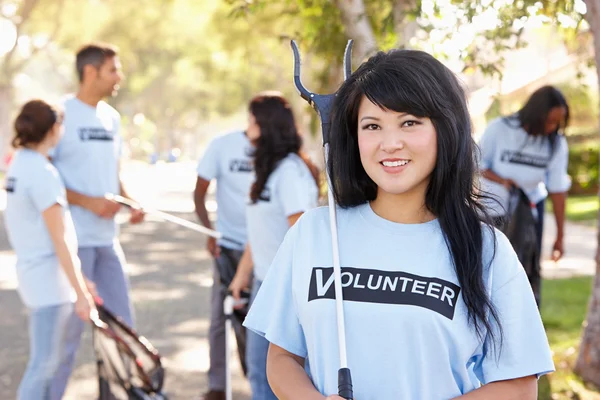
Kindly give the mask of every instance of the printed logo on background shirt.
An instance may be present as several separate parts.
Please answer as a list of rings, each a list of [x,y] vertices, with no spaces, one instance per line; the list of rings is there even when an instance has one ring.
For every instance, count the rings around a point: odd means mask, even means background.
[[[104,128],[100,127],[90,127],[88,128],[79,128],[78,130],[79,136],[81,141],[113,141],[113,135],[112,131],[109,131]]]
[[[537,168],[546,168],[550,161],[550,157],[523,153],[518,151],[504,150],[501,155],[501,161],[510,163],[515,164],[525,165]]]
[[[16,185],[16,178],[14,177],[8,177],[5,182],[5,188],[6,192],[11,193],[12,193],[15,191]]]
[[[453,283],[441,279],[425,277],[402,272],[385,271],[370,269],[364,269],[347,267],[342,269],[341,277],[344,301],[351,301],[373,303],[419,306],[436,312],[452,320],[461,288]],[[308,301],[323,299],[335,299],[334,276],[332,267],[313,267],[309,288]]]
[[[250,160],[238,159],[234,159],[230,161],[229,168],[231,172],[253,172],[253,168],[252,161]]]

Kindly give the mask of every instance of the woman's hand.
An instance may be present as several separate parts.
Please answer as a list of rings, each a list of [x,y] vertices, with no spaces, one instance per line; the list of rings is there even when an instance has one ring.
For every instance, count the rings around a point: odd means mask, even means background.
[[[90,293],[86,291],[86,292],[78,296],[75,305],[75,311],[79,318],[86,322],[90,320],[90,316],[92,312],[96,312],[96,309],[94,301]]]
[[[556,262],[562,258],[564,252],[563,239],[561,238],[557,238],[555,242],[553,247],[553,251],[551,257],[552,261]]]
[[[85,286],[94,300],[97,298],[100,299],[97,290],[95,283],[88,279],[84,277]]]
[[[238,269],[229,287],[229,291],[230,290],[236,302],[236,303],[240,303],[241,297],[241,292],[249,288],[250,278],[251,274],[246,273],[243,271]],[[240,304],[237,308],[241,308],[243,305]]]

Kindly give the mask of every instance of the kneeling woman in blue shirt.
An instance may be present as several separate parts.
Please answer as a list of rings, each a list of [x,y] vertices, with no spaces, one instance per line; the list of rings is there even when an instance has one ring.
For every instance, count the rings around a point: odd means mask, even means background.
[[[249,286],[251,276],[254,271],[251,300],[255,298],[279,247],[287,231],[303,213],[316,206],[318,198],[318,172],[314,165],[300,152],[302,141],[297,131],[292,110],[288,102],[277,92],[268,92],[256,96],[250,103],[247,136],[255,144],[254,158],[255,180],[250,189],[250,200],[246,213],[247,220],[248,244],[230,288],[237,298],[241,290]],[[248,332],[247,345],[248,378],[251,386],[253,400],[268,400],[276,398],[268,384],[266,374],[266,361],[269,341],[253,332]]]
[[[57,171],[48,159],[48,151],[56,145],[62,132],[61,113],[43,101],[35,100],[25,104],[17,117],[14,125],[16,133],[12,143],[17,150],[6,176],[7,205],[5,212],[5,220],[9,241],[17,256],[18,291],[29,312],[30,359],[18,392],[18,400],[34,400],[55,398],[50,394],[53,379],[64,353],[67,323],[74,309],[81,319],[89,320],[90,314],[95,308],[90,290],[94,292],[93,284],[86,281],[81,272],[74,227],[69,213],[65,188]]]
[[[420,51],[398,50],[374,55],[343,83],[334,101],[328,168],[338,206],[338,226],[348,366],[351,370],[356,400],[406,399],[423,400],[476,400],[537,399],[537,377],[554,369],[548,342],[526,275],[506,237],[489,224],[474,186],[476,170],[475,150],[464,92],[453,73],[429,54]],[[269,381],[278,399],[338,399],[337,372],[340,366],[328,209],[324,207],[306,212],[286,235],[244,324],[270,341],[267,365]]]

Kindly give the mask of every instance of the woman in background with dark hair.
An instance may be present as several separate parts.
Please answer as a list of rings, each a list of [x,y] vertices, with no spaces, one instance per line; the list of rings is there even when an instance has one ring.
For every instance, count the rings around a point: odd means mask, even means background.
[[[569,120],[569,107],[562,93],[553,86],[545,86],[536,90],[521,109],[511,116],[498,118],[489,124],[480,141],[481,158],[480,165],[484,179],[482,183],[483,189],[494,197],[499,204],[489,205],[490,211],[498,220],[500,225],[506,225],[511,188],[520,188],[527,196],[531,204],[535,205],[537,217],[536,231],[537,235],[538,254],[541,254],[545,199],[549,196],[552,202],[557,226],[557,236],[553,246],[552,259],[556,261],[561,258],[564,250],[563,245],[566,196],[572,182],[567,174],[568,150],[566,139],[563,134]],[[540,301],[540,264],[538,260],[528,274],[538,305]]]
[[[474,184],[477,167],[469,117],[464,93],[454,74],[426,52],[404,50],[376,54],[360,67],[341,85],[333,105],[328,170],[338,208],[337,219],[348,367],[351,371],[356,400],[406,399],[531,400],[537,399],[537,377],[554,369],[544,329],[524,272],[507,238],[487,223]],[[337,372],[340,366],[328,207],[307,211],[286,235],[244,323],[270,342],[267,365],[270,384],[279,399],[338,399]],[[309,360],[309,373],[304,371]]]
[[[235,297],[239,299],[240,291],[249,287],[253,273],[251,303],[256,296],[279,246],[288,230],[304,212],[316,206],[318,199],[318,170],[301,151],[302,141],[297,130],[293,112],[287,100],[278,92],[265,92],[252,99],[249,106],[249,120],[247,135],[255,146],[255,151],[253,155],[255,175],[255,180],[251,187],[249,204],[246,211],[247,221],[248,243],[230,288]],[[276,399],[267,381],[266,372],[266,364],[268,341],[253,332],[248,332],[247,347],[248,378],[251,386],[253,400],[267,400]]]
[[[67,323],[74,309],[80,318],[87,321],[95,308],[92,296],[95,292],[94,286],[83,277],[77,255],[77,242],[74,228],[68,209],[65,188],[57,171],[48,159],[48,151],[55,146],[62,133],[62,117],[57,110],[41,100],[34,100],[25,104],[17,117],[14,125],[16,133],[12,143],[17,150],[6,176],[7,205],[4,213],[8,237],[17,257],[18,290],[21,298],[29,310],[30,359],[18,392],[18,400],[53,400],[50,391],[51,383],[64,354]]]

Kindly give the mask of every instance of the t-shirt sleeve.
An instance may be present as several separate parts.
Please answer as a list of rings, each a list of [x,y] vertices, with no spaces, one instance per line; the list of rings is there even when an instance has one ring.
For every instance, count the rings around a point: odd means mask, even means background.
[[[197,173],[198,177],[202,178],[208,181],[213,179],[218,178],[219,171],[218,164],[219,159],[218,142],[217,138],[210,143],[201,159],[197,167]]]
[[[32,201],[38,211],[42,212],[57,203],[64,207],[67,205],[66,194],[61,183],[60,177],[56,169],[52,168],[49,166],[44,169],[43,173],[37,174],[28,191]]]
[[[480,152],[479,157],[479,166],[481,170],[490,169],[493,167],[494,156],[496,151],[497,143],[497,139],[499,127],[499,121],[494,122],[490,123],[484,132],[478,144]]]
[[[546,182],[547,188],[550,193],[560,193],[568,191],[571,186],[571,179],[567,173],[568,161],[568,147],[566,139],[562,136],[558,136],[556,143],[556,149],[548,167],[547,177]]]
[[[289,229],[252,304],[248,314],[244,322],[244,326],[262,336],[272,343],[300,357],[307,357],[306,339],[298,317],[293,288],[293,276],[294,244],[296,240],[298,223]]]
[[[275,190],[276,197],[282,208],[286,217],[299,213],[308,211],[310,209],[315,207],[317,199],[316,185],[313,185],[314,181],[307,170],[294,161],[282,166],[281,171],[277,179]]]
[[[474,371],[478,379],[484,384],[502,380],[514,379],[534,375],[539,377],[554,370],[551,352],[539,312],[527,277],[520,263],[507,238],[497,230],[497,245],[496,254],[492,265],[491,294],[491,300],[497,311],[502,332],[501,341],[498,325],[492,317],[491,321],[496,338],[494,344],[489,333],[486,338],[483,345],[483,354],[474,367]]]

